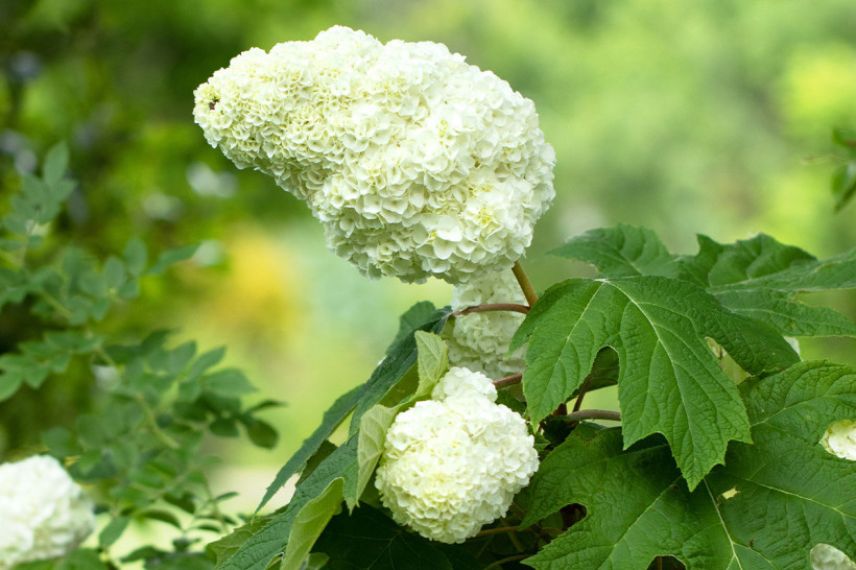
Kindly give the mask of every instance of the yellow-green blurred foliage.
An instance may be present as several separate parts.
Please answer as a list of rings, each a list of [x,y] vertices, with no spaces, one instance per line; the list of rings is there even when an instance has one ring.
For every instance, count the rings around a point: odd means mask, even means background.
[[[195,241],[204,243],[193,262],[167,282],[147,285],[145,303],[128,309],[112,326],[131,332],[172,325],[206,345],[228,344],[231,362],[247,369],[265,396],[288,401],[288,407],[267,413],[284,434],[275,453],[251,452],[230,442],[215,441],[231,464],[266,466],[262,481],[313,428],[323,409],[341,392],[367,377],[397,327],[395,315],[420,298],[446,303],[449,287],[436,283],[409,287],[389,280],[369,281],[325,249],[321,233],[304,206],[258,173],[238,171],[206,143],[191,119],[192,90],[232,56],[252,46],[267,48],[279,41],[307,39],[334,23],[362,28],[382,39],[441,40],[479,66],[492,70],[536,102],[547,137],[557,149],[556,203],[540,225],[528,262],[537,283],[543,286],[580,267],[544,258],[543,253],[564,238],[595,226],[623,222],[650,226],[678,251],[693,252],[696,231],[725,241],[764,231],[825,256],[856,245],[856,205],[832,215],[830,128],[856,124],[856,4],[851,0],[755,0],[148,0],[2,0],[0,6],[0,183],[3,193],[16,186],[14,171],[32,169],[34,154],[59,139],[70,140],[75,175],[82,181],[58,230],[65,237],[110,252],[135,233],[155,247]],[[853,342],[809,343],[808,354],[852,358]],[[853,295],[835,298],[836,305],[856,314]]]

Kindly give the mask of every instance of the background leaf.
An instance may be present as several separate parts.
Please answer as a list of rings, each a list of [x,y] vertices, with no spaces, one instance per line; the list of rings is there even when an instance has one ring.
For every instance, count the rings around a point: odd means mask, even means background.
[[[540,421],[578,389],[602,348],[612,347],[619,355],[619,398],[624,424],[626,447],[653,433],[663,433],[692,489],[714,465],[722,461],[729,440],[748,441],[748,422],[734,382],[723,373],[706,340],[710,336],[723,345],[740,365],[751,372],[782,369],[799,358],[781,337],[764,327],[729,313],[701,289],[683,281],[661,277],[636,277],[611,280],[570,280],[549,289],[533,308],[515,336],[515,347],[528,337],[527,368],[522,381],[532,421]]]
[[[846,367],[816,362],[800,363],[779,374],[745,382],[740,389],[749,409],[754,444],[733,443],[724,467],[717,467],[693,493],[688,490],[660,438],[651,438],[623,451],[619,428],[577,430],[542,462],[541,468],[523,495],[530,509],[523,524],[531,524],[571,503],[584,505],[587,516],[526,562],[537,569],[594,568],[645,569],[655,556],[675,556],[691,570],[731,570],[736,568],[809,569],[809,552],[816,543],[832,544],[852,557],[856,556],[856,473],[851,462],[830,455],[819,443],[827,427],[835,421],[856,415],[856,372]]]
[[[645,275],[655,275],[674,276],[677,272],[673,257],[654,232],[649,229],[626,225],[619,225],[615,227],[595,229],[573,238],[560,247],[551,251],[552,254],[582,261],[592,264],[605,276],[612,278]]]

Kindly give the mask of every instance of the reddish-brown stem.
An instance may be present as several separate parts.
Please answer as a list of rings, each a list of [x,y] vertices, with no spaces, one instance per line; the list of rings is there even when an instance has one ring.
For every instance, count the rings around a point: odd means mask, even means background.
[[[529,313],[529,306],[510,303],[496,303],[494,304],[485,304],[470,306],[456,311],[452,313],[452,316],[460,316],[473,313],[497,311],[510,311],[525,314]]]
[[[516,373],[497,380],[492,381],[495,388],[499,389],[520,383],[522,379],[522,373]]]
[[[538,296],[531,282],[522,267],[519,261],[513,265],[512,270],[530,307],[534,305],[538,298]]]

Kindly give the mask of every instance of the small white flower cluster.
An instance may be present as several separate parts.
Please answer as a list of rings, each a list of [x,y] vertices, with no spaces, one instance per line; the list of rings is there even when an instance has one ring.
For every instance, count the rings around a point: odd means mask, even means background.
[[[370,276],[388,275],[415,282],[434,275],[452,283],[463,282],[476,271],[509,269],[530,243],[534,224],[552,202],[555,155],[540,129],[534,105],[497,76],[466,63],[464,57],[437,43],[392,41],[385,44],[360,31],[335,26],[307,42],[280,42],[267,53],[255,47],[233,58],[229,67],[218,71],[195,91],[194,117],[211,145],[217,147],[240,168],[253,167],[273,177],[278,185],[307,202],[316,218],[324,224],[329,247]]]
[[[845,553],[830,545],[824,544],[817,544],[811,551],[811,558],[812,570],[856,570],[856,565]]]
[[[511,339],[524,318],[523,314],[507,311],[474,312],[455,318],[454,326],[447,340],[450,364],[484,372],[488,377],[499,378],[521,371],[524,367],[525,348],[508,354]],[[511,270],[498,273],[487,274],[474,277],[471,281],[454,287],[451,306],[454,311],[481,304],[506,303],[525,304],[525,297]]]
[[[848,420],[842,420],[836,422],[829,426],[822,439],[822,443],[826,450],[840,458],[852,461],[856,461],[856,421]]]
[[[435,387],[432,400],[419,402],[410,409],[398,415],[387,434],[384,453],[376,474],[376,482],[383,504],[392,512],[394,520],[413,529],[424,537],[444,543],[459,543],[476,534],[483,525],[492,522],[506,513],[515,494],[526,485],[538,466],[538,456],[523,418],[505,406],[496,404],[496,391],[489,379],[482,374],[457,367],[451,369]]]
[[[21,461],[0,465],[0,569],[12,568],[21,563],[55,558],[66,554],[75,548],[93,531],[95,524],[94,505],[58,462],[50,456],[34,456]]]

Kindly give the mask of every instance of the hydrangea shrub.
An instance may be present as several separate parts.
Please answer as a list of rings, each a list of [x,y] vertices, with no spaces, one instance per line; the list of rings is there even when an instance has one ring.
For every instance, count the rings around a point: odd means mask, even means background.
[[[290,42],[242,53],[197,89],[194,115],[208,141],[240,167],[257,168],[302,201],[324,226],[330,248],[368,276],[393,275],[409,283],[435,276],[456,286],[449,307],[418,303],[400,317],[400,330],[370,378],[335,400],[319,425],[265,489],[257,511],[240,521],[222,516],[204,550],[184,532],[171,552],[148,547],[119,559],[126,564],[144,559],[146,568],[257,570],[420,568],[432,569],[533,568],[538,570],[684,568],[694,570],[853,568],[856,548],[856,370],[846,365],[802,359],[797,339],[826,336],[856,337],[856,324],[838,311],[805,301],[808,293],[856,289],[856,248],[824,260],[764,234],[726,244],[700,234],[696,254],[673,254],[651,230],[625,225],[588,231],[550,253],[593,266],[586,276],[569,275],[557,284],[533,286],[520,263],[536,222],[551,202],[554,156],[540,129],[533,104],[498,78],[434,43],[380,42],[364,33],[336,26],[308,42]],[[152,495],[135,496],[126,480],[147,472],[136,453],[189,463],[205,431],[233,431],[240,424],[259,442],[257,411],[270,405],[241,406],[247,380],[233,371],[208,372],[219,356],[166,345],[157,337],[133,348],[74,344],[83,356],[120,374],[116,399],[126,404],[127,431],[142,430],[146,437],[124,448],[129,464],[106,462],[100,442],[66,432],[48,434],[46,444],[81,485],[115,498],[95,546],[71,551],[83,537],[58,523],[56,535],[71,536],[47,567],[115,568],[110,546],[132,520],[145,517]],[[98,317],[70,302],[70,293],[6,269],[0,302],[17,303],[31,296],[41,311],[49,311],[55,294],[73,327]],[[0,392],[9,398],[22,383],[37,384],[62,367],[52,361],[42,376],[21,372],[21,361],[45,359],[45,348],[23,347],[12,359],[0,357]],[[207,521],[219,501],[197,491],[206,481],[198,469],[192,485],[154,495]],[[46,216],[32,192],[19,198],[7,227],[27,241],[32,221]],[[142,275],[144,262],[130,245],[119,269],[94,270],[111,290],[123,291],[124,277]],[[52,216],[63,199],[53,165],[43,175]],[[618,409],[593,409],[586,395],[613,386]],[[271,513],[267,503],[290,481],[296,488],[288,504]],[[146,389],[178,383],[173,398]],[[60,494],[53,511],[60,512],[73,491]],[[36,533],[40,523],[30,520],[15,527]]]

